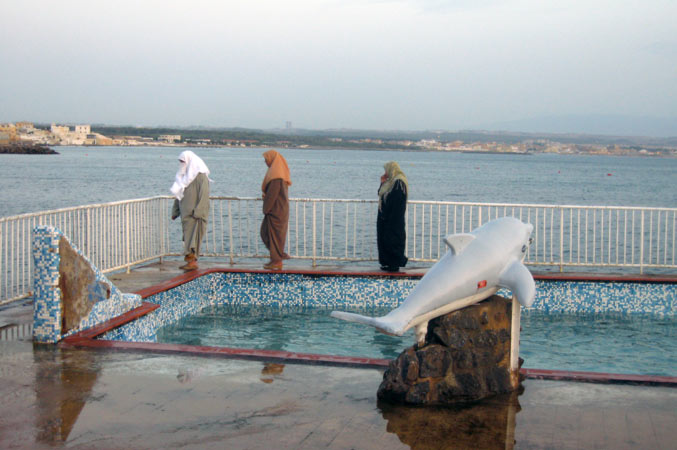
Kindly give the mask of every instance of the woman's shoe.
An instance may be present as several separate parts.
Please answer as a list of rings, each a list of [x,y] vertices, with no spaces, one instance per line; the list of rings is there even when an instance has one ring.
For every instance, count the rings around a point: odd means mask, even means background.
[[[283,265],[282,261],[275,262],[271,261],[267,262],[269,263],[264,264],[264,269],[273,270],[281,270],[283,266]]]
[[[197,259],[193,259],[186,264],[179,267],[181,269],[185,271],[190,271],[198,269]]]

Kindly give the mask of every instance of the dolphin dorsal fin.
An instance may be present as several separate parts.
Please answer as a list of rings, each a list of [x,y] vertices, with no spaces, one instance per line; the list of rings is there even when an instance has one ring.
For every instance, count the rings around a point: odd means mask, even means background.
[[[474,240],[476,236],[472,234],[464,233],[457,234],[447,235],[444,239],[444,241],[454,254],[457,255],[461,253],[468,244]]]

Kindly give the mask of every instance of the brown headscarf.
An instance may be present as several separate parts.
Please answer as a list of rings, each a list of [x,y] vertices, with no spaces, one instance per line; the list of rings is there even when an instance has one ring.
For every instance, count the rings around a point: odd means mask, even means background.
[[[271,149],[263,153],[264,158],[266,163],[269,168],[265,175],[262,185],[262,190],[264,193],[269,182],[275,179],[282,179],[289,187],[292,184],[290,176],[290,172],[286,161],[282,155],[275,150]]]

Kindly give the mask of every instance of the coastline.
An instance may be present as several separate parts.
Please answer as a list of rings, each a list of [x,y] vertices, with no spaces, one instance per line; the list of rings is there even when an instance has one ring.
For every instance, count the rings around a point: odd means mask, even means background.
[[[285,150],[306,150],[349,151],[373,151],[419,153],[442,153],[465,154],[530,156],[542,154],[554,154],[562,156],[591,156],[614,157],[623,157],[671,159],[677,159],[677,155],[666,154],[618,153],[565,152],[503,151],[457,150],[444,150],[429,148],[411,148],[381,147],[375,148],[361,147],[315,146],[291,146],[269,145],[232,146],[221,144],[208,144],[198,145],[190,143],[158,144],[139,143],[132,145],[127,144],[119,145],[64,145],[64,147],[80,147],[92,149],[117,147],[122,148],[180,148],[199,149],[203,148],[216,149],[220,148],[229,149],[251,149],[262,150],[271,148]]]

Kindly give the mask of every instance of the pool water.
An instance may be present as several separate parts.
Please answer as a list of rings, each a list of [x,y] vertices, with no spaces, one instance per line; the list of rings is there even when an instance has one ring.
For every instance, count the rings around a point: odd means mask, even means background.
[[[677,317],[660,317],[650,314],[628,314],[618,313],[590,314],[548,313],[541,311],[526,311],[521,316],[522,332],[520,346],[521,355],[525,360],[525,367],[552,369],[650,375],[677,376]]]
[[[343,321],[330,317],[331,310],[322,308],[272,308],[248,306],[218,305],[205,308],[197,315],[184,318],[176,323],[160,328],[157,333],[157,342],[168,343],[290,351],[292,352],[394,359],[400,352],[413,343],[413,332],[409,332],[402,337],[395,337],[382,334],[371,327]],[[372,308],[367,311],[355,309],[350,311],[373,315],[383,315],[388,313],[391,308]]]
[[[651,315],[633,315],[617,313],[597,314],[571,314],[524,310],[521,317],[522,325],[520,352],[525,361],[524,366],[531,368],[632,374],[677,376],[677,318]],[[414,342],[413,331],[409,332],[402,337],[384,335],[371,327],[342,321],[329,316],[331,310],[320,308],[271,308],[225,304],[205,308],[200,313],[158,329],[157,342],[194,345],[277,350],[307,353],[393,359]],[[391,308],[370,308],[369,310],[355,309],[350,311],[373,316],[385,315]]]

